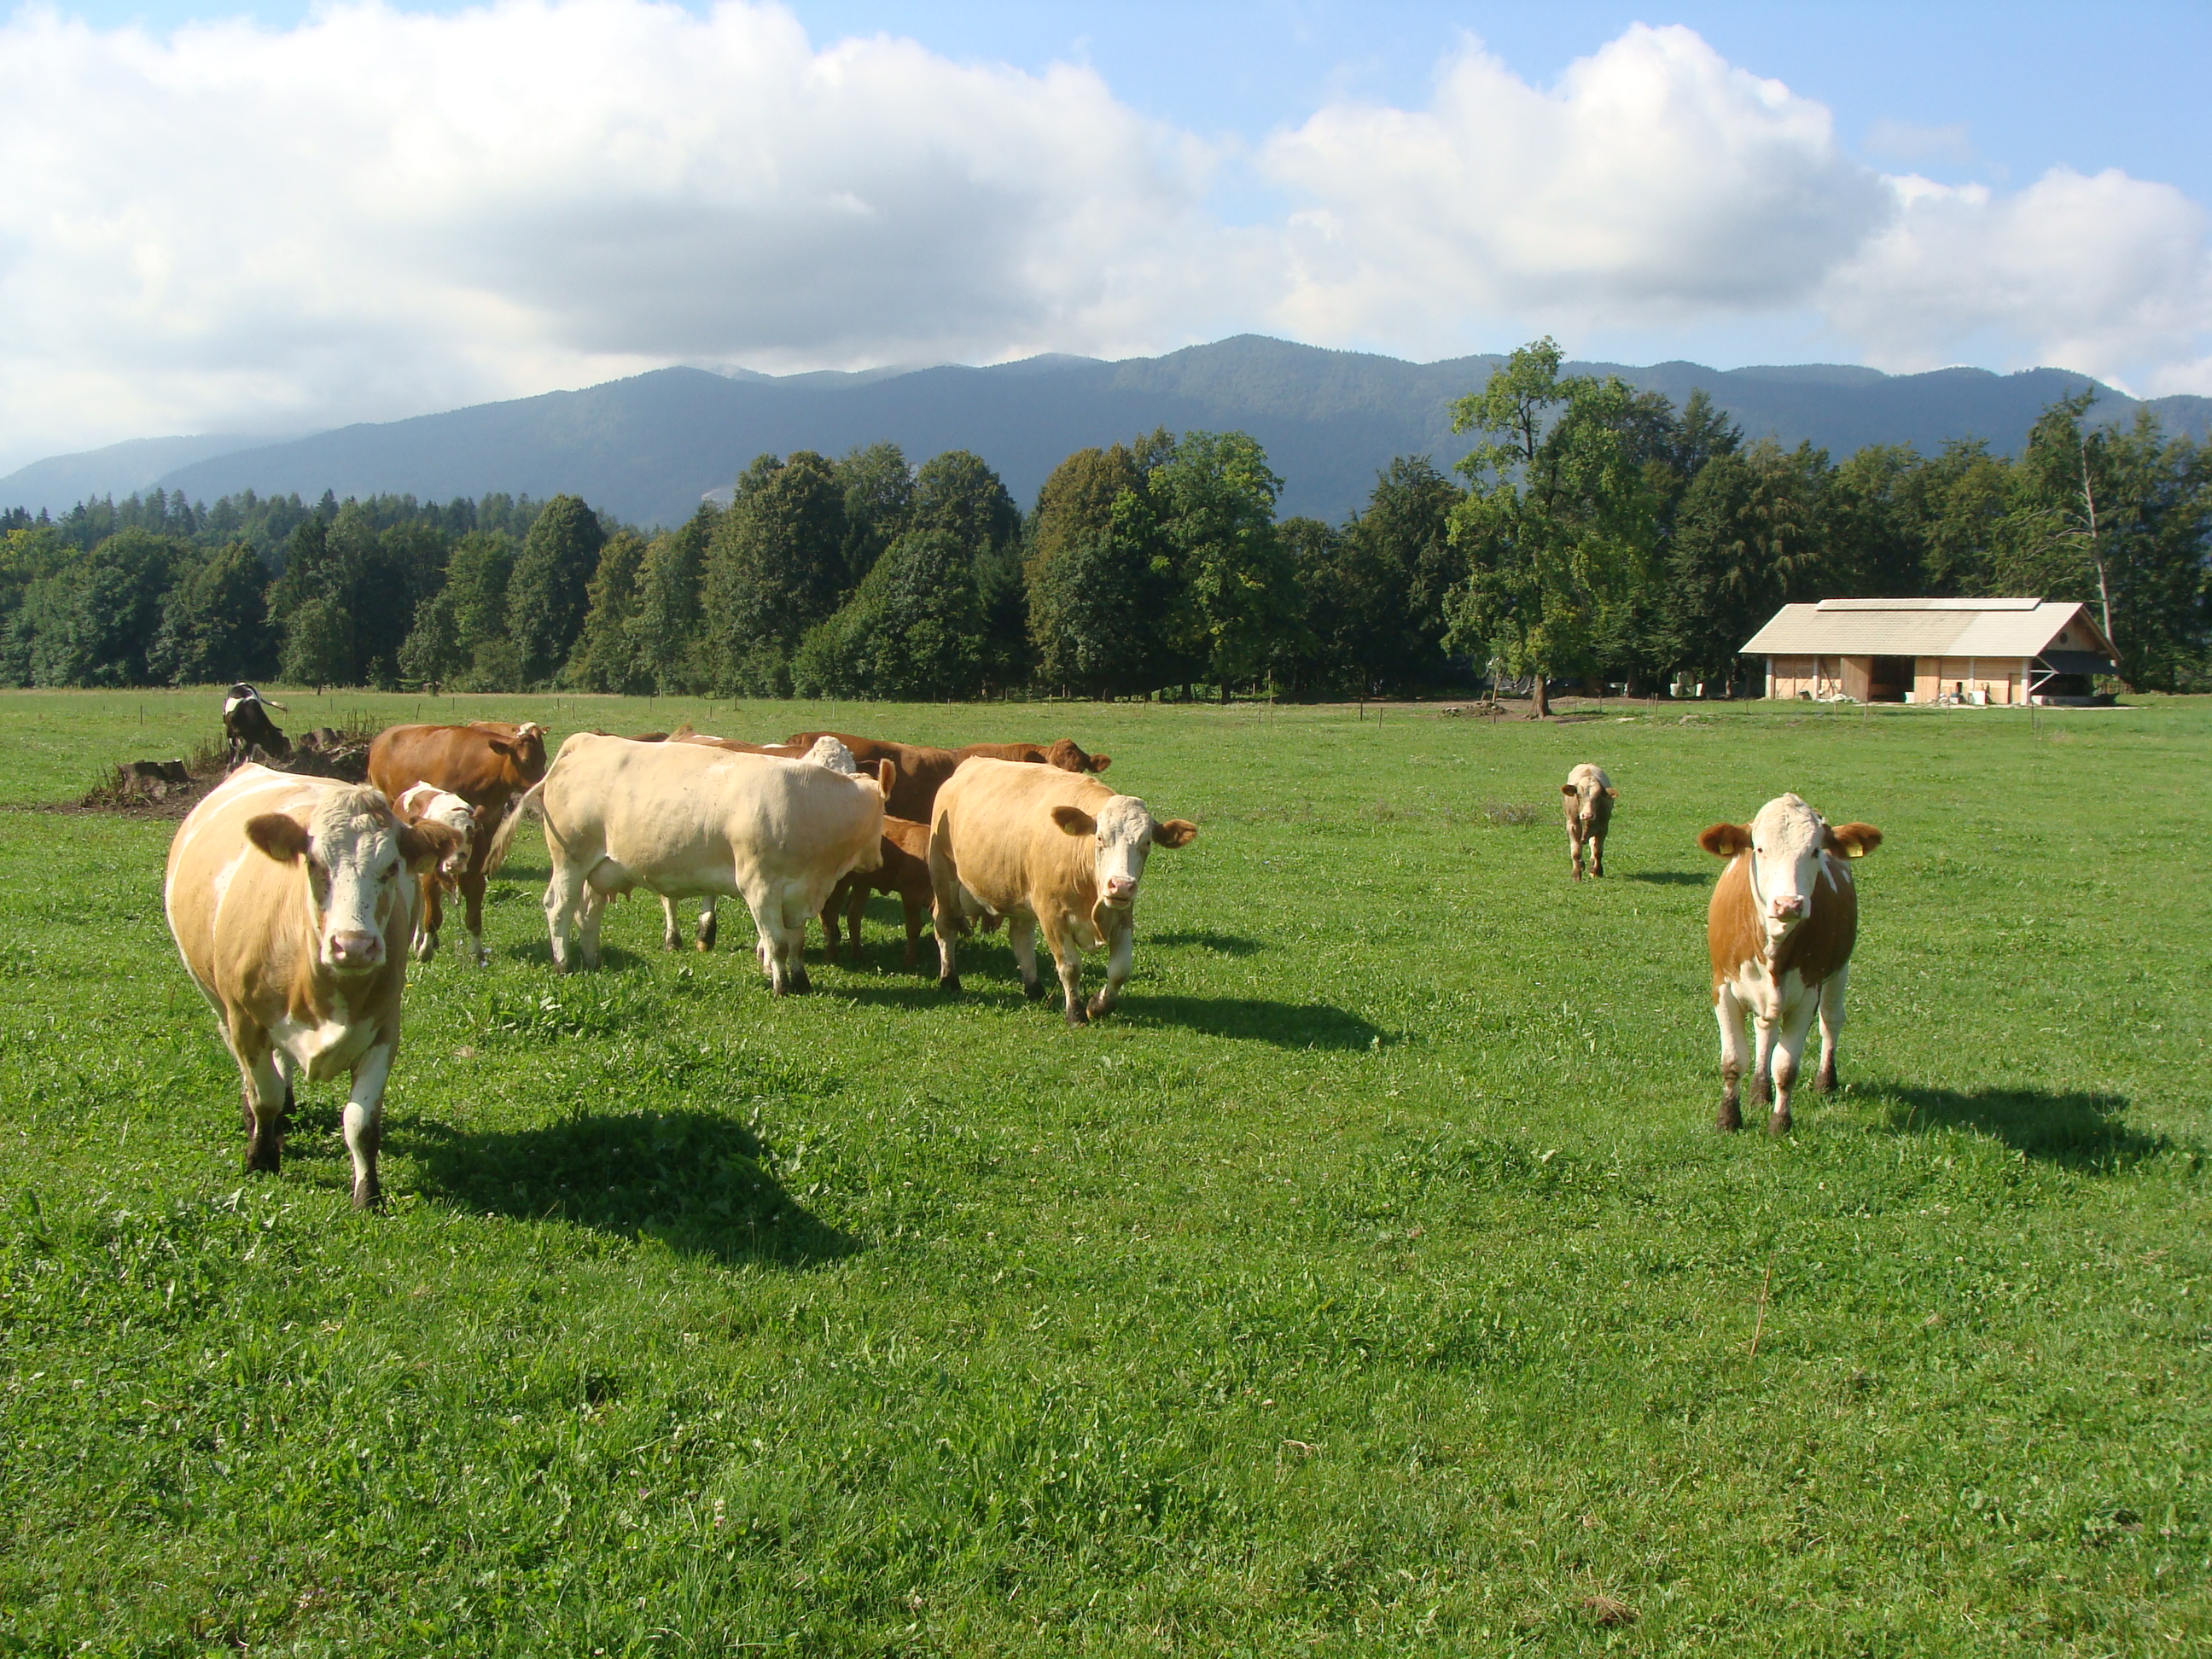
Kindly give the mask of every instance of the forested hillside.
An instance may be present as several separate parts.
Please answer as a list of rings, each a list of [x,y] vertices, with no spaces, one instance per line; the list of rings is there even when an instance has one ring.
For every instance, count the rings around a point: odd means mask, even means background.
[[[1405,453],[1374,475],[1359,507],[1335,521],[1280,513],[1286,486],[1260,441],[1243,430],[1158,429],[1065,455],[1024,511],[986,457],[951,448],[915,466],[896,443],[761,455],[738,477],[728,507],[703,503],[676,528],[647,535],[572,493],[422,503],[409,496],[223,496],[207,507],[173,492],[84,503],[59,519],[9,514],[0,567],[0,680],[16,685],[183,684],[273,677],[289,683],[940,699],[1034,690],[1099,696],[1406,693],[1494,677],[1661,688],[1677,676],[1730,684],[1741,644],[1782,602],[1848,596],[2022,594],[2089,601],[2107,615],[2126,680],[2142,688],[2206,687],[2212,448],[2141,410],[2124,428],[2100,424],[2089,393],[2050,403],[2015,459],[1978,442],[1865,445],[1839,460],[1812,445],[1753,441],[1701,391],[1677,404],[1615,377],[1571,374],[1548,341],[1517,351],[1449,407],[1462,461]]]

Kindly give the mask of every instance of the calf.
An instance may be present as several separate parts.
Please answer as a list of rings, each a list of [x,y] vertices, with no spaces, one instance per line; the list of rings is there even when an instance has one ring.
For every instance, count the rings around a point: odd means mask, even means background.
[[[255,764],[242,767],[199,803],[179,827],[168,855],[164,895],[167,920],[186,968],[213,1010],[242,1079],[248,1170],[274,1172],[280,1168],[283,1124],[298,1081],[350,1074],[342,1126],[353,1167],[353,1203],[365,1208],[380,1201],[377,1168],[382,1094],[398,1042],[406,948],[415,921],[415,875],[427,871],[455,844],[442,823],[404,824],[376,790],[285,774]]]
[[[1830,1093],[1836,1085],[1835,1057],[1857,922],[1856,889],[1847,862],[1875,849],[1883,841],[1881,830],[1860,822],[1833,827],[1791,793],[1767,803],[1748,825],[1717,823],[1698,836],[1699,846],[1729,861],[1709,905],[1708,937],[1716,1012],[1720,1031],[1724,1097],[1716,1122],[1725,1132],[1741,1127],[1738,1082],[1747,1066],[1744,1021],[1747,1013],[1756,1026],[1756,1053],[1750,1060],[1752,1103],[1765,1103],[1771,1072],[1775,1097],[1768,1129],[1778,1135],[1791,1128],[1790,1096],[1812,1023],[1817,1012],[1823,1039],[1815,1089]]]
[[[456,890],[459,873],[467,866],[481,820],[478,810],[457,795],[439,789],[433,784],[418,784],[392,803],[402,822],[418,824],[427,821],[441,823],[453,833],[458,845],[421,878],[421,904],[410,952],[417,961],[428,963],[434,956],[442,918],[443,894]]]
[[[267,701],[251,685],[240,682],[229,687],[222,709],[226,742],[226,770],[234,769],[250,757],[256,747],[274,759],[289,756],[292,746],[283,732],[276,726],[268,711],[273,708],[283,711],[286,706]]]
[[[762,961],[776,994],[809,989],[803,957],[805,925],[847,872],[874,866],[882,831],[882,803],[894,780],[888,767],[868,777],[843,775],[822,764],[672,742],[647,744],[586,732],[571,736],[526,805],[543,817],[552,866],[544,903],[556,966],[599,966],[599,930],[606,900],[641,887],[670,898],[717,894],[744,897],[757,923]]]
[[[516,809],[522,796],[547,773],[544,727],[535,723],[474,722],[465,725],[407,725],[387,728],[373,741],[368,756],[368,781],[394,801],[423,782],[459,797],[475,809],[478,827],[467,859],[455,874],[475,964],[486,965],[490,958],[483,941],[483,906],[487,881],[501,866],[520,822]],[[437,943],[434,923],[427,944],[433,953]]]
[[[896,896],[902,902],[906,934],[903,965],[910,970],[918,965],[920,930],[932,907],[933,888],[927,858],[930,831],[927,824],[887,816],[884,822],[880,867],[872,872],[848,873],[834,890],[821,914],[829,956],[834,957],[839,945],[838,915],[844,910],[848,931],[848,961],[857,965],[860,957],[860,922],[871,891]]]
[[[957,941],[978,918],[1008,920],[1009,939],[1028,996],[1044,995],[1035,960],[1035,935],[1042,928],[1063,983],[1066,1022],[1074,1025],[1111,1009],[1133,964],[1134,901],[1148,852],[1154,844],[1179,848],[1194,838],[1198,826],[1186,820],[1158,822],[1142,799],[1116,793],[1095,780],[1045,766],[979,757],[965,761],[939,793],[928,846],[942,988],[957,994]],[[1080,997],[1081,951],[1103,946],[1109,951],[1106,982],[1087,1008]]]
[[[1568,836],[1571,868],[1574,880],[1583,879],[1585,846],[1589,848],[1590,876],[1602,877],[1602,851],[1613,802],[1618,796],[1604,770],[1594,765],[1584,763],[1572,767],[1562,788]]]

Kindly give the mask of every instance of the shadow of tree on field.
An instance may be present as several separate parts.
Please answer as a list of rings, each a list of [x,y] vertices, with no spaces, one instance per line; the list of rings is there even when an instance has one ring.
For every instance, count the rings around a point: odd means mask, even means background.
[[[1241,957],[1257,953],[1269,948],[1264,941],[1212,931],[1184,930],[1143,935],[1142,943],[1167,946],[1194,946],[1225,955]]]
[[[1893,1103],[1887,1109],[1889,1130],[1900,1133],[1957,1127],[1987,1134],[2032,1158],[2083,1171],[2107,1172],[2146,1160],[2175,1148],[2169,1136],[2136,1132],[2123,1121],[2130,1103],[2124,1097],[2075,1091],[1995,1088],[1967,1091],[1884,1085],[1882,1091]]]
[[[1109,1018],[1122,1018],[1133,1025],[1176,1025],[1207,1035],[1236,1040],[1256,1040],[1285,1048],[1365,1049],[1387,1038],[1382,1030],[1354,1013],[1325,1004],[1292,1004],[1249,999],[1139,994],[1127,996]]]
[[[1714,878],[1710,872],[1632,872],[1624,878],[1628,881],[1665,885],[1706,885]]]
[[[528,1130],[469,1132],[432,1121],[396,1127],[386,1144],[416,1161],[424,1197],[469,1210],[529,1219],[557,1219],[629,1239],[652,1237],[684,1254],[702,1255],[726,1264],[765,1261],[798,1269],[854,1254],[860,1241],[815,1217],[786,1192],[769,1170],[767,1148],[746,1127],[707,1112],[585,1114]]]

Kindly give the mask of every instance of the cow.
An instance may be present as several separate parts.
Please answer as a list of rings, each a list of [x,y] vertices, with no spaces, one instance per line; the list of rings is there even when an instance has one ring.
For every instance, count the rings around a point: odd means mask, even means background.
[[[1070,773],[1100,774],[1112,763],[1110,756],[1088,754],[1066,738],[1047,747],[1031,744],[981,744],[957,750],[907,744],[848,734],[807,732],[791,735],[786,741],[802,749],[823,736],[836,737],[865,768],[889,759],[898,768],[899,789],[885,808],[890,814],[924,823],[930,823],[936,793],[964,759],[980,757],[1050,765]]]
[[[920,933],[933,904],[933,886],[927,856],[930,830],[927,823],[887,816],[884,822],[879,867],[870,872],[855,872],[844,877],[821,912],[829,957],[834,958],[839,945],[839,914],[845,914],[848,935],[848,961],[857,965],[860,957],[860,921],[871,891],[896,896],[901,900],[906,933],[903,964],[909,970],[918,965]]]
[[[672,733],[642,735],[633,741],[685,743],[720,749],[729,752],[772,755],[788,759],[811,760],[851,775],[859,769],[849,750],[834,737],[823,736],[810,744],[763,745],[701,733],[686,722]],[[716,895],[704,896],[695,926],[695,949],[702,953],[713,951],[718,935]],[[663,896],[664,947],[671,951],[682,949],[676,900]],[[830,943],[833,956],[836,940],[833,933]]]
[[[1611,787],[1607,773],[1595,765],[1585,763],[1572,767],[1562,788],[1572,878],[1583,880],[1585,846],[1589,854],[1589,875],[1602,878],[1602,849],[1617,791]]]
[[[427,783],[416,785],[393,801],[394,809],[404,823],[418,823],[428,820],[443,824],[455,835],[458,846],[421,878],[421,905],[410,951],[416,960],[427,963],[434,956],[442,916],[443,894],[457,890],[459,875],[467,866],[482,821],[479,810],[458,796]]]
[[[226,770],[234,769],[249,757],[257,747],[271,758],[285,758],[291,753],[291,744],[268,714],[270,708],[287,712],[286,706],[264,698],[252,685],[240,682],[228,687],[222,711],[226,740]]]
[[[371,743],[368,759],[368,781],[395,801],[423,782],[459,797],[476,810],[478,829],[465,863],[455,874],[475,965],[488,965],[490,956],[483,941],[483,906],[487,880],[501,867],[520,822],[515,809],[521,797],[546,775],[544,727],[532,721],[518,724],[484,721],[461,725],[404,725],[386,729]],[[428,934],[427,951],[434,955],[441,905]]]
[[[1883,834],[1872,825],[1856,822],[1832,827],[1801,798],[1789,793],[1765,805],[1749,824],[1716,823],[1699,834],[1698,845],[1729,861],[1709,905],[1708,932],[1715,1009],[1720,1032],[1724,1096],[1716,1122],[1723,1132],[1740,1129],[1739,1079],[1746,1070],[1745,1017],[1756,1024],[1756,1051],[1750,1066],[1753,1104],[1765,1103],[1771,1070],[1774,1099],[1768,1130],[1778,1136],[1791,1128],[1790,1096],[1811,1025],[1817,1012],[1823,1041],[1815,1089],[1827,1094],[1836,1087],[1835,1057],[1857,922],[1856,890],[1847,864],[1881,846]]]
[[[1035,935],[1041,927],[1063,984],[1066,1023],[1076,1026],[1111,1009],[1133,965],[1134,899],[1151,847],[1182,848],[1196,836],[1197,825],[1183,819],[1157,821],[1143,799],[1117,793],[1091,777],[1029,763],[978,757],[965,761],[939,792],[927,848],[933,885],[933,919],[940,955],[940,988],[957,994],[957,941],[978,918],[1007,920],[1011,944],[1027,995],[1034,1000],[1045,994],[1036,965]],[[1083,951],[1103,946],[1109,951],[1106,982],[1087,1007],[1080,996]]]
[[[405,824],[377,790],[246,764],[194,806],[172,841],[164,887],[165,912],[185,967],[212,1008],[241,1075],[248,1171],[279,1170],[283,1129],[298,1082],[351,1075],[342,1127],[353,1167],[352,1202],[366,1209],[381,1201],[377,1168],[383,1090],[398,1048],[407,945],[415,924],[415,881],[454,847],[453,833],[441,823]]]
[[[714,894],[743,897],[756,921],[761,959],[776,995],[810,989],[804,962],[805,927],[848,871],[875,867],[882,830],[884,802],[896,775],[887,764],[871,775],[845,775],[817,763],[672,742],[647,744],[580,732],[569,738],[525,805],[544,821],[552,865],[544,903],[555,965],[598,967],[599,925],[607,899],[641,887],[670,898]]]

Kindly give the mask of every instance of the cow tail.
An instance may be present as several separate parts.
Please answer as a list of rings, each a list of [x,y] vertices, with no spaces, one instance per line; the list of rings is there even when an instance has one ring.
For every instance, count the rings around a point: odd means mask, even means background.
[[[526,817],[544,818],[542,793],[550,775],[550,770],[546,779],[542,779],[524,794],[511,800],[506,813],[494,834],[483,866],[483,873],[488,877],[496,873],[502,866],[513,840]]]

